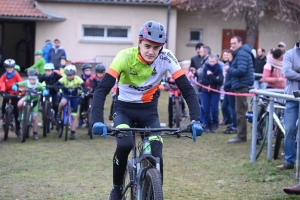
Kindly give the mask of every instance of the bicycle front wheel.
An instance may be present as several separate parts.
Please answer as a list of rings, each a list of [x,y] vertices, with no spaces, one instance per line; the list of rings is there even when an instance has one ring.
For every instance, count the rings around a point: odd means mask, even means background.
[[[133,165],[131,161],[129,160],[128,159],[127,167],[124,175],[123,184],[123,194],[126,190],[126,193],[124,195],[122,200],[135,200],[134,192],[133,187]]]
[[[142,199],[145,200],[163,200],[163,195],[161,177],[160,172],[155,168],[152,168],[148,169],[145,175],[144,180],[142,184]]]
[[[49,101],[47,100],[45,100],[43,108],[43,136],[46,137],[47,135],[48,130],[49,126],[49,122],[48,118],[49,112]]]
[[[8,106],[6,110],[5,117],[5,122],[3,127],[4,129],[4,138],[5,142],[7,140],[9,131],[9,127],[11,123],[11,119],[12,107]]]
[[[67,115],[66,119],[65,130],[65,141],[67,141],[68,137],[68,132],[70,123],[71,111],[70,107],[68,107],[67,113],[66,117]]]
[[[275,133],[276,135],[275,143],[274,152],[273,156],[274,160],[278,159],[280,151],[281,146],[281,142],[284,137],[284,135],[278,126],[277,129]]]
[[[23,110],[22,129],[22,137],[21,142],[24,143],[27,137],[28,138],[29,136],[28,129],[29,129],[30,113],[31,107],[28,103],[23,109],[25,110]]]
[[[258,150],[256,154],[256,159],[258,159],[263,149],[265,142],[267,138],[268,132],[269,119],[268,115],[266,115],[260,119],[257,126],[257,142]]]

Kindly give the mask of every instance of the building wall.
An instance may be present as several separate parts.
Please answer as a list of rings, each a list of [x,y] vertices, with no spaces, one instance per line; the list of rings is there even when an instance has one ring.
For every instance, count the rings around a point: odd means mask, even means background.
[[[53,40],[57,38],[61,41],[61,45],[65,48],[68,58],[73,61],[89,59],[94,58],[98,55],[110,57],[115,55],[122,49],[138,45],[138,32],[141,26],[147,21],[152,20],[161,22],[166,28],[167,24],[167,6],[163,7],[153,6],[139,6],[96,4],[58,3],[39,3],[38,8],[59,15],[63,16],[67,19],[62,22],[37,22],[36,27],[36,42],[35,48],[40,49],[42,48],[46,39]],[[126,26],[131,27],[131,37],[130,42],[122,43],[124,42],[105,42],[85,41],[81,40],[82,34],[82,25],[105,25]],[[170,15],[174,16],[170,24],[170,30],[175,33],[176,27],[176,12],[172,11]],[[169,35],[169,48],[175,50],[175,39],[175,35]]]
[[[221,54],[222,48],[222,29],[245,29],[245,24],[242,17],[236,17],[235,19],[226,21],[222,19],[218,16],[214,16],[204,13],[201,14],[201,18],[197,13],[182,11],[177,11],[177,38],[176,55],[179,60],[185,60],[190,58],[195,55],[195,44],[189,44],[189,32],[190,28],[203,28],[203,43],[211,47],[213,53]],[[266,49],[267,51],[276,46],[280,41],[284,41],[287,45],[287,49],[292,48],[299,37],[295,33],[294,29],[288,24],[284,24],[267,15],[261,23],[259,29],[259,37],[258,46]]]

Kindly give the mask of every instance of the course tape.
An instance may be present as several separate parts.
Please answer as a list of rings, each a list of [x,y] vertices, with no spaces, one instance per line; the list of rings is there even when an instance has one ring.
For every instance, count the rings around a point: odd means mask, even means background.
[[[203,88],[207,89],[209,91],[213,91],[219,93],[225,94],[233,96],[246,96],[248,97],[255,96],[255,94],[249,93],[239,93],[229,92],[221,91],[214,89],[211,88],[207,86],[205,86],[196,81],[194,78],[191,78],[191,79],[193,82],[194,83],[197,85],[202,87]]]

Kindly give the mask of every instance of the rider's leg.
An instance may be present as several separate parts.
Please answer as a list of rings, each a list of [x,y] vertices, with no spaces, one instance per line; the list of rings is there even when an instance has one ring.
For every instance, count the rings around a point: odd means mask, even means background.
[[[71,109],[72,111],[71,116],[72,114],[72,119],[71,132],[70,139],[75,139],[75,132],[77,124],[77,113],[79,101],[79,98],[72,98],[71,100],[70,98]]]
[[[20,99],[17,104],[18,110],[19,108],[19,113],[21,113],[23,109],[23,105],[25,98],[26,97],[24,97]]]
[[[173,124],[173,106],[172,97],[169,97],[168,106],[168,120],[169,126],[168,124],[169,128],[172,128]]]

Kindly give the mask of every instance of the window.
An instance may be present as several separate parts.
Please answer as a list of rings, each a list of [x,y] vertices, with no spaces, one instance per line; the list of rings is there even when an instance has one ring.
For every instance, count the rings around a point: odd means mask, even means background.
[[[96,26],[90,26],[84,25],[83,28],[83,39],[99,41],[129,41],[130,37],[130,28],[128,27],[116,27]]]
[[[189,42],[191,43],[195,43],[202,42],[203,37],[203,33],[202,29],[197,29],[199,30],[195,29],[191,29],[190,31],[190,35]]]

